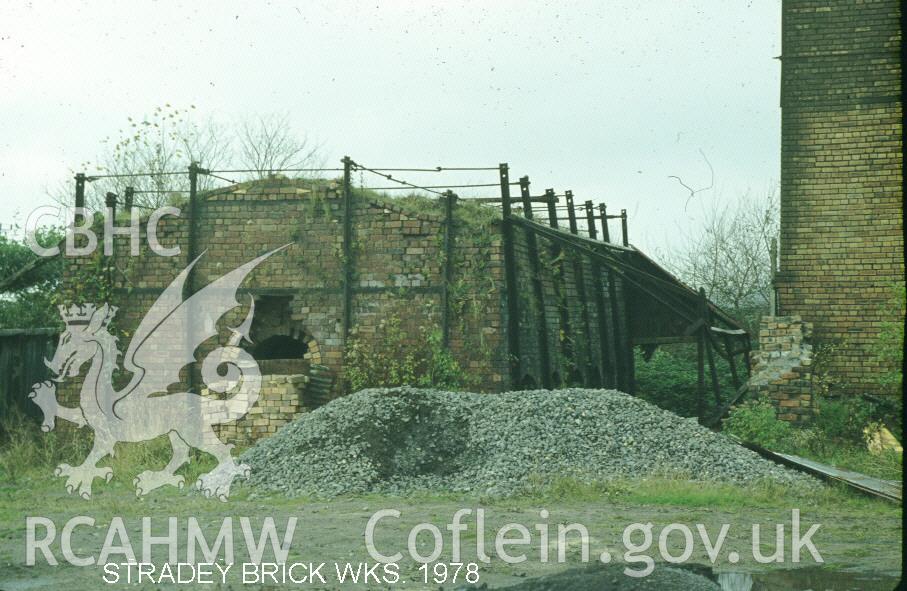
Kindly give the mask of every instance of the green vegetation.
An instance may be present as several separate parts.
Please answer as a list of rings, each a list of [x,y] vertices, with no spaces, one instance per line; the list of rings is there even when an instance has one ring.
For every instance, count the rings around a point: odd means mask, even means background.
[[[0,295],[0,328],[21,328],[54,327],[60,324],[60,320],[55,307],[56,301],[56,291],[62,275],[62,257],[51,257],[29,272],[22,275],[13,284],[6,287],[6,293]],[[24,241],[0,235],[0,282],[13,276],[28,264],[39,258]],[[58,244],[63,237],[62,231],[57,228],[39,228],[36,233],[36,241],[45,248]]]
[[[688,480],[677,475],[666,475],[662,477],[638,479],[584,480],[573,477],[565,477],[550,481],[540,480],[513,502],[534,504],[540,501],[555,503],[611,501],[641,505],[714,508],[730,510],[761,507],[830,507],[842,506],[871,508],[880,504],[876,500],[857,494],[843,486],[831,485],[814,492],[798,491],[769,480],[763,480],[744,486],[716,482],[707,484]]]
[[[722,509],[808,507],[833,509],[843,507],[858,510],[880,511],[889,509],[887,505],[837,486],[823,487],[819,492],[804,492],[769,481],[761,481],[745,486],[731,484],[694,482],[675,474],[646,478],[584,479],[574,476],[549,479],[535,476],[520,495],[507,497],[507,506],[526,507],[549,503],[560,505],[609,502],[645,506],[667,506]],[[36,494],[61,495],[63,481],[53,476],[53,470],[61,462],[79,464],[91,448],[92,431],[63,425],[48,433],[42,433],[34,422],[18,417],[6,417],[0,430],[0,489],[26,492],[29,500]],[[107,458],[100,464],[112,467],[115,475],[110,483],[98,484],[99,500],[109,496],[134,495],[132,480],[141,471],[160,469],[170,460],[171,450],[166,436],[142,443],[118,443],[113,458]],[[177,472],[185,477],[188,487],[198,476],[216,466],[212,457],[193,449],[188,464]],[[406,498],[412,504],[469,498],[468,494],[443,493],[439,494],[421,492]],[[164,489],[154,495],[168,497],[168,503],[187,497],[185,492]],[[246,498],[251,490],[240,486],[230,501],[238,501]],[[257,492],[271,503],[281,504],[283,496]],[[496,496],[480,498],[482,504],[493,504],[501,501]],[[362,495],[362,499],[384,499],[379,495]],[[79,504],[80,500],[74,497],[69,502]],[[186,503],[198,501],[186,498]]]
[[[792,432],[794,428],[789,422],[777,420],[775,407],[767,400],[758,399],[748,401],[733,409],[723,423],[724,431],[737,437],[746,442],[758,444],[775,451],[791,451]]]
[[[740,405],[733,410],[723,424],[725,431],[745,441],[758,444],[775,451],[804,456],[845,469],[861,472],[876,477],[900,481],[902,472],[902,453],[890,450],[877,453],[868,451],[865,430],[890,421],[892,415],[886,409],[886,404],[875,403],[858,397],[837,400],[820,398],[816,418],[806,426],[799,426],[777,419],[774,408],[768,400],[751,400]]]
[[[402,328],[400,316],[393,315],[384,320],[373,338],[363,339],[354,337],[346,347],[343,377],[348,391],[352,392],[371,387],[391,387],[404,385],[455,390],[473,382],[443,345],[440,329],[420,327],[419,338],[411,338],[411,332]]]
[[[13,413],[4,417],[0,425],[0,481],[14,485],[33,484],[53,480],[52,475],[54,468],[61,463],[78,464],[84,460],[92,446],[93,432],[88,428],[78,429],[68,423],[58,421],[55,429],[47,433],[42,432],[35,421],[18,413]],[[172,454],[168,437],[162,436],[153,440],[141,443],[117,443],[113,457],[106,457],[99,465],[113,467],[114,477],[112,483],[131,487],[132,480],[137,473],[147,469],[162,469],[170,459]],[[185,476],[187,484],[194,482],[197,476],[212,469],[216,464],[212,457],[193,449],[190,456],[190,463],[177,472]]]
[[[697,416],[698,384],[696,353],[696,345],[672,345],[662,346],[655,350],[647,362],[638,346],[635,351],[635,363],[637,395],[646,401],[685,417]],[[724,359],[716,355],[715,363],[723,402],[728,400],[735,394],[729,365]],[[709,370],[706,364],[706,393],[704,402],[707,416],[713,415],[717,411],[712,391]]]

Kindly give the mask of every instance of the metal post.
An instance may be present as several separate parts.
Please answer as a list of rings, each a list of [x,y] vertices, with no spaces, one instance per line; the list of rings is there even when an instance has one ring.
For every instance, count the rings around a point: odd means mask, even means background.
[[[352,204],[351,183],[352,161],[347,155],[342,158],[343,165],[342,198],[343,219],[342,250],[343,261],[342,278],[343,298],[342,307],[342,338],[344,346],[346,346],[351,325],[352,315],[352,271],[351,267],[352,245]]]
[[[554,228],[558,228],[558,217],[556,209],[557,198],[555,195],[554,189],[548,188],[545,192],[547,211],[550,227]]]
[[[117,195],[111,192],[107,192],[105,196],[105,214],[110,221],[111,226],[115,225],[116,213]],[[111,243],[113,248],[113,238]]]
[[[84,173],[76,173],[75,178],[76,183],[75,190],[75,203],[76,213],[74,216],[74,223],[79,226],[84,218],[81,212],[85,206],[85,184],[86,178]]]
[[[516,266],[511,215],[511,201],[509,181],[509,168],[507,163],[500,163],[499,168],[499,174],[502,204],[502,239],[505,273],[505,286],[508,316],[507,329],[510,367],[511,387],[515,389],[520,384],[520,353],[519,330],[519,315]]]
[[[199,167],[197,162],[191,162],[188,168],[189,176],[189,206],[187,262],[195,261],[197,255],[197,232],[199,223],[198,202],[197,192]],[[193,267],[186,279],[184,286],[185,298],[189,297],[195,292],[194,285],[194,278],[197,274],[197,269]],[[196,364],[194,361],[190,366],[187,375],[188,391],[193,392],[196,384]],[[197,319],[191,315],[187,320],[187,335],[194,333],[193,324]]]
[[[575,284],[580,306],[582,329],[581,342],[588,339],[591,334],[586,289],[582,256],[574,253],[573,263]],[[592,386],[589,373],[592,367],[591,350],[588,343],[584,343],[581,350],[582,363],[578,364],[581,368],[581,375],[585,386]],[[570,232],[575,235],[579,234],[572,191],[568,190],[565,194],[568,212],[568,219]]]
[[[701,331],[697,331],[697,398],[696,402],[697,406],[697,415],[701,423],[704,419],[705,378],[704,371],[704,339]]]
[[[601,384],[610,387],[614,385],[614,372],[608,372],[611,362],[611,357],[608,345],[608,335],[605,304],[603,279],[601,265],[597,260],[593,259],[591,263],[593,275],[593,284],[595,291],[595,300],[598,325],[600,351],[601,355],[600,364],[600,372]],[[587,224],[590,238],[596,241],[598,236],[595,221],[594,207],[591,200],[586,200],[585,205]]]
[[[614,271],[609,267],[607,273],[609,308],[611,317],[615,379],[618,387],[627,390],[631,390],[631,386],[625,382],[624,377],[626,373],[623,368],[628,365],[621,357],[622,353],[620,323],[620,316],[617,304],[617,294]],[[606,203],[599,203],[599,211],[603,234],[602,240],[607,243],[611,243]],[[632,356],[632,347],[630,352]]]
[[[627,214],[626,209],[621,209],[622,240],[623,246],[627,247],[629,246],[628,237],[628,231]]]
[[[600,220],[602,227],[602,242],[610,242],[610,236],[608,224],[608,218],[606,209],[606,205],[604,203],[600,203],[599,206]]]
[[[554,287],[559,315],[560,328],[558,336],[561,359],[576,363],[570,327],[569,309],[564,282],[565,276],[564,263],[562,255],[563,251],[558,241],[551,240],[549,253],[552,261],[558,261],[554,271]],[[554,189],[550,188],[545,191],[550,228],[558,228],[558,216],[556,208],[557,199]],[[561,383],[568,383],[567,376],[559,374]]]
[[[449,292],[453,276],[454,225],[454,208],[457,198],[456,194],[448,190],[444,196],[445,214],[444,237],[444,251],[445,255],[444,272],[444,282],[442,288],[442,314],[443,346],[448,349],[450,340],[450,315]]]
[[[134,202],[134,188],[130,186],[125,188],[124,201],[124,208],[127,213],[131,215],[132,210]]]
[[[546,389],[552,388],[550,357],[544,295],[537,239],[534,231],[527,227],[525,231],[533,291],[533,295],[536,303],[536,326],[537,344],[542,386]],[[529,187],[530,183],[527,175],[520,179],[520,186],[524,217],[529,220],[533,219],[532,205]]]
[[[631,336],[628,333],[625,337],[627,348],[627,352],[625,358],[624,379],[626,384],[626,390],[630,393],[635,393],[635,368],[634,349]],[[625,248],[629,246],[628,233],[628,219],[626,209],[621,209],[620,219],[621,218],[622,244]],[[627,306],[626,290],[624,293],[624,305],[626,310]]]
[[[105,214],[109,219],[111,227],[115,225],[116,215],[116,210],[117,194],[108,191],[105,196]],[[113,288],[112,283],[113,279],[112,272],[112,265],[109,261],[105,263],[105,268],[106,282],[109,288]],[[110,257],[112,258],[115,253],[115,236],[111,236],[110,242],[111,248]],[[105,252],[105,259],[108,258]],[[105,229],[106,232],[106,224]]]
[[[195,260],[197,247],[196,242],[196,231],[198,227],[198,162],[192,162],[189,166],[189,249],[188,255],[190,262]],[[189,289],[190,293],[195,290]]]

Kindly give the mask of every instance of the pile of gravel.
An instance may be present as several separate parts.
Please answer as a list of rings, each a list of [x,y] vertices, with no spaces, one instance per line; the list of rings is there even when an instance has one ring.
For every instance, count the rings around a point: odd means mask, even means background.
[[[697,424],[632,396],[612,390],[564,389],[482,394],[404,388],[364,390],[335,400],[289,424],[245,452],[240,459],[253,467],[249,482],[264,489],[295,494],[330,495],[370,492],[404,494],[421,490],[507,494],[518,492],[529,483],[566,475],[586,480],[673,474],[696,480],[713,480],[745,484],[769,478],[784,485],[814,487],[814,479],[779,466]]]

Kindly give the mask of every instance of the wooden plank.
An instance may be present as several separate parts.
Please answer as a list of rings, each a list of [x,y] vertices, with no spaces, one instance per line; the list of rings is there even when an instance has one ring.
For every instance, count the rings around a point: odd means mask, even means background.
[[[803,470],[814,474],[826,479],[843,482],[856,489],[896,502],[902,502],[902,483],[894,481],[880,479],[856,472],[840,469],[805,458],[791,454],[773,452],[780,458],[791,464],[796,466]]]
[[[710,330],[715,333],[726,335],[731,335],[742,336],[747,334],[746,330],[740,329],[725,329],[711,325]]]
[[[880,479],[859,473],[841,469],[812,460],[795,455],[771,451],[757,444],[742,441],[734,436],[728,435],[729,438],[747,448],[775,462],[819,477],[826,480],[841,482],[859,491],[900,504],[902,500],[902,486],[901,482]]]

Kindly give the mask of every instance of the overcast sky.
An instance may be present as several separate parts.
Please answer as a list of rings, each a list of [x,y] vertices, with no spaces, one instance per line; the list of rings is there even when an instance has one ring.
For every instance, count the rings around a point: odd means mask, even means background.
[[[84,161],[97,158],[103,137],[116,135],[128,117],[141,117],[166,102],[230,124],[250,115],[287,112],[295,131],[321,142],[328,163],[346,154],[370,166],[449,166],[510,164],[514,178],[528,173],[535,189],[572,189],[579,199],[605,200],[612,210],[629,210],[631,242],[649,251],[669,247],[702,216],[703,208],[748,192],[765,193],[779,178],[780,113],[779,104],[780,0],[743,0],[563,2],[350,2],[322,0],[307,2],[6,2],[0,4],[0,223],[22,222],[30,209],[50,199],[45,195]],[[698,193],[684,209],[689,193],[670,174],[696,189],[710,185],[710,170],[700,150],[714,167],[715,189]]]

